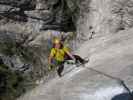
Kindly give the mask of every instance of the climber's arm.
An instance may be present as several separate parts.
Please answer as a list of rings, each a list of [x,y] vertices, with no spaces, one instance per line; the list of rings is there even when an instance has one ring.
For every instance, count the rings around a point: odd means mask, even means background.
[[[75,62],[75,58],[72,53],[71,53],[69,48],[65,47],[63,48],[66,53],[70,58],[71,56],[71,60],[72,58]]]
[[[49,54],[48,60],[48,64],[52,64],[51,63],[53,57],[50,55]]]
[[[76,60],[72,53],[68,51],[66,51],[67,55],[71,57],[71,60],[72,58],[75,62]]]

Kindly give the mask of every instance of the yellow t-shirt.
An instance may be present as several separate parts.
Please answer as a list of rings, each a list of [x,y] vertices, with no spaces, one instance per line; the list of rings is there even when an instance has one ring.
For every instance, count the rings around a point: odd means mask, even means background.
[[[50,56],[54,57],[57,61],[64,61],[64,58],[67,51],[68,53],[69,49],[66,47],[61,48],[63,49],[52,48],[51,51]]]

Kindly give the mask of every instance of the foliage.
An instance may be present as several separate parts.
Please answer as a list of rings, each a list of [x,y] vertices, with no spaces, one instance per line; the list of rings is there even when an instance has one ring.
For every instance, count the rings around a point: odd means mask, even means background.
[[[20,44],[16,42],[9,39],[8,41],[0,41],[0,53],[5,54],[3,55],[9,56],[18,55],[22,60],[27,61],[28,61],[32,59],[32,56],[30,56],[34,54],[33,53],[31,50],[33,49],[27,47],[23,47],[22,44]]]
[[[18,72],[14,72],[7,67],[6,65],[2,64],[0,66],[0,100],[15,100],[15,98],[19,96],[23,93],[24,93],[26,89],[24,87],[24,77]]]
[[[13,71],[11,68],[10,70],[11,66],[10,67],[6,65],[5,64],[0,62],[0,100],[15,100],[15,98],[16,98],[23,94],[27,89],[27,88],[30,89],[34,87],[34,84],[30,85],[32,86],[26,85],[30,82],[32,82],[31,76],[29,74],[25,74],[17,70],[18,71]],[[5,36],[1,37],[0,46],[0,54],[4,55],[8,57],[8,56],[13,57],[11,56],[17,55],[22,60],[24,60],[24,62],[31,60],[32,60],[33,55],[32,57],[31,54],[32,56],[32,51],[28,51],[31,49],[24,47],[23,46],[21,43],[17,43],[14,39],[8,38],[7,35],[5,39],[4,37]]]

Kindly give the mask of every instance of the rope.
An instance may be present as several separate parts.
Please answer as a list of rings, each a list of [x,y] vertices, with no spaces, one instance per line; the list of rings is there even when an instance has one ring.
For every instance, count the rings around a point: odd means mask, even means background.
[[[117,80],[128,92],[131,98],[133,98],[133,94],[132,93],[128,87],[125,83],[124,80],[121,79],[107,74],[105,73],[92,68],[87,68],[87,69],[98,73],[105,76],[110,78],[113,79]]]

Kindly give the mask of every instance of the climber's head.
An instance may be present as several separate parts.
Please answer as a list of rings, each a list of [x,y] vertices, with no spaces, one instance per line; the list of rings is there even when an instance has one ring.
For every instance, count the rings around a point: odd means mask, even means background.
[[[60,39],[56,38],[54,40],[54,47],[59,49],[60,48],[62,47],[62,43],[61,43]]]

